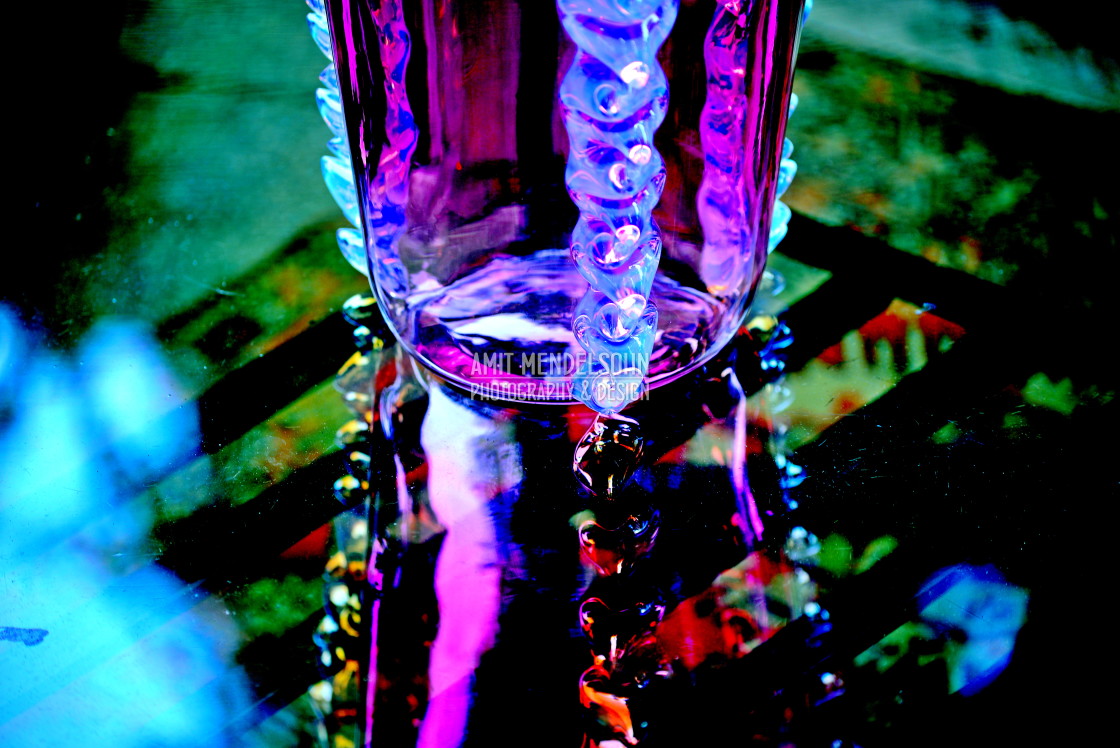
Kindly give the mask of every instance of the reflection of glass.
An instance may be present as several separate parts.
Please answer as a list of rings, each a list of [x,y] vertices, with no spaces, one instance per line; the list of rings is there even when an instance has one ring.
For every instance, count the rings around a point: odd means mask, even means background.
[[[635,739],[681,729],[679,708],[662,712],[658,704],[689,685],[694,676],[742,658],[791,618],[809,611],[814,585],[785,558],[787,538],[775,527],[763,538],[762,516],[781,503],[775,481],[761,507],[747,482],[748,450],[766,435],[753,432],[740,375],[757,387],[760,370],[753,358],[725,351],[663,391],[676,405],[671,411],[637,403],[644,436],[642,459],[628,483],[607,500],[580,488],[570,473],[571,453],[595,414],[582,407],[523,406],[484,401],[415,366],[399,346],[372,350],[368,368],[379,383],[365,411],[372,422],[372,555],[368,578],[375,589],[373,662],[367,681],[367,745],[507,745],[510,736],[532,736],[533,745],[580,745],[581,735],[598,741]],[[357,380],[347,385],[363,395]]]
[[[508,0],[336,1],[325,3],[338,69],[323,76],[339,93],[322,96],[321,107],[338,135],[324,170],[339,201],[364,234],[368,270],[387,317],[405,346],[443,376],[462,386],[493,386],[508,400],[572,400],[572,374],[591,354],[615,353],[629,373],[654,384],[668,382],[711,358],[735,334],[761,273],[772,234],[780,239],[785,213],[773,211],[782,157],[783,132],[803,2],[689,3],[678,9],[676,0],[560,3],[567,35],[556,14]],[[341,235],[351,260],[358,260],[357,231]],[[583,338],[602,345],[581,346],[571,331],[574,319]],[[347,190],[345,161],[352,162],[355,187]]]

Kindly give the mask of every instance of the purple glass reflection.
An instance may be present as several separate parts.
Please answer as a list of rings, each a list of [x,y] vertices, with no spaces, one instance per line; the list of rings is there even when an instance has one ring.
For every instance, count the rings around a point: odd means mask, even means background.
[[[462,387],[490,387],[514,402],[591,402],[600,412],[617,412],[643,388],[668,383],[711,358],[735,333],[763,268],[802,2],[717,3],[714,22],[711,6],[665,0],[610,2],[561,3],[563,18],[516,0],[393,0],[332,0],[326,3],[337,69],[339,111],[329,113],[346,136],[353,172],[353,204],[366,237],[361,249],[355,232],[343,232],[347,256],[365,253],[379,300],[398,338],[415,357]],[[613,354],[602,402],[572,384],[595,384],[600,373],[579,337],[591,342],[593,352]],[[734,109],[730,118],[700,112],[701,87],[712,104]],[[352,194],[333,171],[336,196]],[[604,267],[581,273],[580,257]],[[480,364],[498,357],[510,363],[501,367]],[[668,89],[683,91],[669,108]],[[560,367],[536,365],[554,359],[566,362]]]

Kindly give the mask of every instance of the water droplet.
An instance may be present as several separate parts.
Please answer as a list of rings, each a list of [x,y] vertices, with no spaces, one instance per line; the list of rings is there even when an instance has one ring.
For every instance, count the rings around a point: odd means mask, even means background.
[[[371,460],[369,455],[365,452],[356,449],[350,451],[347,455],[346,462],[347,470],[360,479],[369,475]]]
[[[609,419],[597,418],[575,448],[573,471],[581,484],[598,496],[613,498],[629,481],[637,467],[643,450],[644,440],[635,422],[613,418]]]
[[[336,499],[342,503],[348,505],[355,503],[360,499],[364,498],[366,486],[359,480],[353,476],[347,475],[337,480],[334,485],[334,491]]]
[[[629,319],[634,319],[641,315],[645,309],[646,305],[646,301],[645,297],[637,293],[631,293],[618,300],[617,305],[621,312]]]
[[[596,105],[600,112],[606,115],[615,115],[619,113],[620,109],[617,94],[613,86],[609,84],[602,84],[595,89],[593,96]]]
[[[362,443],[368,438],[369,432],[368,426],[363,420],[353,419],[345,424],[336,432],[335,439],[335,444],[339,447],[344,449],[352,445]]]
[[[616,230],[614,235],[604,233],[597,235],[591,246],[594,259],[601,266],[609,268],[617,267],[629,259],[638,246],[636,238],[640,233],[636,226],[628,225]]]
[[[645,165],[652,159],[652,150],[649,145],[641,144],[637,144],[630,148],[628,155],[630,161],[638,165]]]
[[[621,192],[629,192],[633,187],[633,183],[628,177],[624,166],[620,163],[615,163],[608,169],[608,177],[615,189]]]
[[[629,244],[637,242],[640,236],[640,230],[638,226],[632,224],[628,224],[620,227],[615,230],[615,236],[618,241]]]
[[[630,86],[638,89],[643,88],[648,84],[650,77],[650,67],[641,61],[635,61],[630,63],[620,70],[619,74],[622,80]]]
[[[371,320],[376,319],[378,311],[376,298],[370,295],[356,294],[345,301],[342,307],[342,314],[347,321],[356,326],[366,324]]]
[[[355,346],[358,350],[364,351],[373,348],[375,339],[371,330],[366,325],[360,325],[353,330],[353,335]]]
[[[660,525],[658,512],[647,509],[642,513],[628,516],[618,527],[612,530],[604,528],[594,520],[587,520],[580,527],[578,531],[582,557],[595,568],[599,575],[608,576],[621,573],[635,564],[638,559],[650,551],[656,539]]]
[[[626,326],[618,305],[614,303],[607,303],[595,314],[598,322],[598,329],[604,338],[613,342],[618,342],[624,340],[630,336],[631,332]]]

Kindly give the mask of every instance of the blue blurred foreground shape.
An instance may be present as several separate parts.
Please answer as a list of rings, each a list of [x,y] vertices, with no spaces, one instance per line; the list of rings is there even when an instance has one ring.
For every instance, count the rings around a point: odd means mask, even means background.
[[[0,667],[0,744],[8,748],[55,745],[125,748],[245,745],[233,737],[237,723],[251,711],[242,673],[230,663],[237,640],[221,603],[182,583],[155,563],[147,547],[152,508],[137,495],[145,483],[198,449],[198,415],[183,400],[150,334],[137,323],[104,318],[88,334],[71,357],[39,345],[5,306],[0,309]]]

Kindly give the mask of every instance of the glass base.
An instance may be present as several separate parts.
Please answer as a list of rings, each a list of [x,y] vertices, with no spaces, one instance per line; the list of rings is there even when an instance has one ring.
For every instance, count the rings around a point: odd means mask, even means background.
[[[446,286],[433,281],[434,289],[414,293],[402,304],[389,301],[386,307],[398,337],[414,355],[442,376],[467,389],[510,401],[573,403],[571,376],[586,355],[571,331],[572,309],[587,290],[587,282],[579,275],[566,249],[545,249],[526,256],[496,255],[491,261]],[[659,312],[659,321],[646,384],[652,387],[672,381],[708,360],[727,343],[737,326],[727,324],[725,304],[710,294],[681,284],[660,273],[654,283],[651,297]]]

